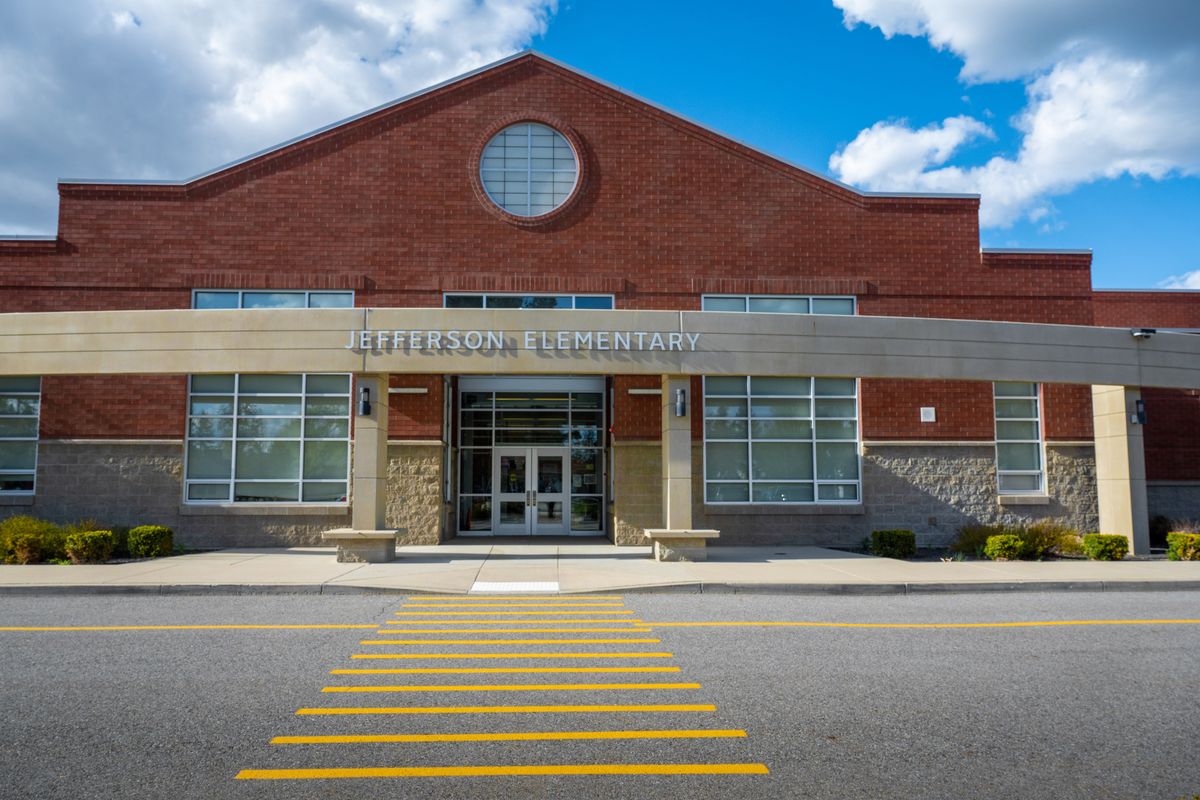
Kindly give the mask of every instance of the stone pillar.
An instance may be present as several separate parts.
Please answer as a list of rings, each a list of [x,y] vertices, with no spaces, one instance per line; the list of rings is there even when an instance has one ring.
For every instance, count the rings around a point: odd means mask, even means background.
[[[690,380],[687,376],[662,375],[662,480],[663,528],[670,530],[686,530],[692,528],[692,500],[691,493],[692,469]],[[676,416],[676,394],[680,389],[685,393],[685,416]]]
[[[387,491],[389,383],[388,374],[356,375],[357,383],[354,399],[355,423],[353,450],[353,485],[351,527],[356,530],[364,531],[385,529]],[[371,413],[365,416],[360,413],[360,399],[363,388],[370,392]]]
[[[1149,531],[1145,463],[1142,426],[1131,421],[1136,415],[1136,401],[1140,399],[1140,389],[1135,387],[1097,385],[1092,387],[1100,532],[1125,535],[1129,539],[1131,554],[1145,554],[1149,553]]]

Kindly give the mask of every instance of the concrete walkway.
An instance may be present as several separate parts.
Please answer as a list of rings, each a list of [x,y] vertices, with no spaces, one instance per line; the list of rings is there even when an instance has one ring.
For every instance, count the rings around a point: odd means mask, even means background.
[[[1200,562],[1170,562],[1165,560],[1008,562],[906,562],[814,547],[713,547],[704,563],[659,563],[651,560],[649,548],[557,541],[542,543],[456,540],[436,547],[402,547],[395,562],[387,564],[338,564],[333,548],[234,549],[111,565],[0,565],[0,592],[69,593],[125,592],[152,593],[305,593],[386,592],[483,593],[647,591],[892,594],[980,591],[1071,591],[1200,590]]]

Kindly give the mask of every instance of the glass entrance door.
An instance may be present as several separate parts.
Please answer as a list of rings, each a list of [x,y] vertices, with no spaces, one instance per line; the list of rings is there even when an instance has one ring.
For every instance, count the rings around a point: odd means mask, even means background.
[[[493,484],[496,488],[493,509],[492,531],[499,535],[565,535],[568,531],[565,514],[567,475],[569,465],[567,448],[508,448],[494,449],[494,471]]]

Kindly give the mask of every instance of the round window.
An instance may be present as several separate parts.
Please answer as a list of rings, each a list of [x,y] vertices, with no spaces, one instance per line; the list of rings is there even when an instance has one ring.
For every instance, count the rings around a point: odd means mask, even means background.
[[[578,181],[579,169],[576,153],[566,138],[552,127],[534,122],[522,122],[504,128],[491,139],[483,150],[480,166],[480,179],[487,196],[503,210],[520,217],[535,217],[549,213],[564,204],[571,195]]]

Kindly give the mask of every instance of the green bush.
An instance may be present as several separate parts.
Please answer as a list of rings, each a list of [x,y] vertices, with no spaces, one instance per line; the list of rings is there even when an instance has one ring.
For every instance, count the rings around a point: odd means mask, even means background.
[[[986,558],[998,561],[1006,561],[1019,559],[1024,548],[1024,543],[1019,536],[1012,534],[1000,534],[988,537],[984,546],[983,552]]]
[[[60,560],[66,557],[65,550],[65,533],[57,524],[25,515],[19,515],[0,521],[0,560],[9,563],[37,563],[44,560]]]
[[[1166,535],[1167,549],[1167,556],[1168,560],[1200,561],[1200,533],[1178,532],[1171,532]]]
[[[143,525],[131,529],[128,533],[128,551],[131,558],[147,558],[169,556],[173,549],[173,531],[166,526],[152,525]]]
[[[1122,560],[1128,554],[1128,541],[1126,537],[1121,535],[1092,533],[1083,536],[1083,549],[1088,558],[1094,560]]]
[[[916,543],[915,534],[909,530],[895,529],[897,530],[878,530],[871,532],[870,549],[872,554],[883,557],[901,559],[912,558],[916,553]]]
[[[105,562],[111,557],[115,543],[115,537],[111,531],[103,530],[83,530],[70,533],[66,538],[65,549],[72,563],[94,563]]]
[[[1016,534],[1016,530],[1008,526],[998,525],[968,525],[959,529],[956,537],[950,546],[950,551],[982,558],[987,540],[993,536],[1005,534]]]
[[[1078,534],[1073,528],[1055,520],[1045,519],[1026,526],[1018,534],[1024,544],[1020,558],[1030,560],[1040,560],[1047,555],[1064,553],[1063,545],[1069,550]]]

